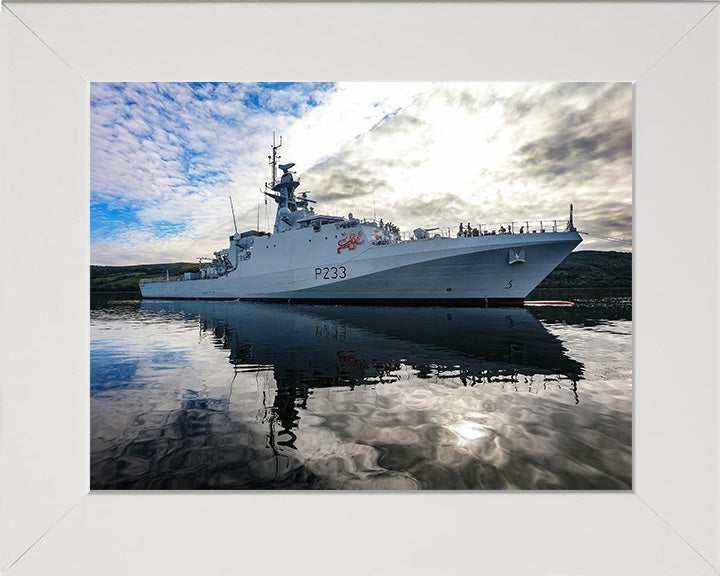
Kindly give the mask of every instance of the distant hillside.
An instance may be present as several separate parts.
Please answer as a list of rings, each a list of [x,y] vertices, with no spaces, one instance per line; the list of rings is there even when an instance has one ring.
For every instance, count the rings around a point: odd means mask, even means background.
[[[90,266],[90,290],[101,292],[121,292],[126,291],[139,292],[138,281],[143,278],[164,277],[168,271],[171,276],[179,276],[186,272],[198,271],[198,263],[171,263],[167,264],[159,264],[124,266]]]
[[[539,284],[536,290],[564,288],[630,288],[632,284],[632,253],[626,252],[594,251],[581,251],[571,253],[548,277]]]
[[[632,254],[623,252],[583,251],[571,253],[535,290],[566,288],[630,288],[632,284]],[[172,263],[166,264],[123,266],[91,266],[90,275],[90,291],[118,292],[122,291],[139,292],[138,282],[141,278],[162,277],[169,271],[170,276],[177,276],[190,271],[197,271],[199,265],[191,263]]]

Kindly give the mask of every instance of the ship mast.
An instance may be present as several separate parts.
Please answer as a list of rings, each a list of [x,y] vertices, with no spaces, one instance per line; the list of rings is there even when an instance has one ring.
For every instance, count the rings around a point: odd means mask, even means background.
[[[272,183],[265,182],[265,196],[273,198],[278,203],[278,210],[276,215],[275,232],[283,231],[293,227],[297,220],[313,210],[307,210],[308,202],[314,201],[306,199],[306,193],[300,201],[296,200],[294,192],[301,182],[294,179],[291,170],[295,165],[294,163],[278,164],[278,159],[282,158],[277,152],[282,145],[282,135],[278,145],[275,140],[275,133],[273,133],[272,155],[268,156],[272,174]],[[278,167],[283,174],[278,178],[277,172]]]
[[[277,150],[282,146],[282,136],[280,136],[280,142],[276,146],[275,135],[275,131],[273,134],[272,155],[268,157],[270,166],[272,170],[272,181],[269,187],[266,182],[266,188],[268,187],[272,188],[276,185],[277,181],[277,159],[281,158],[281,156],[277,154]]]

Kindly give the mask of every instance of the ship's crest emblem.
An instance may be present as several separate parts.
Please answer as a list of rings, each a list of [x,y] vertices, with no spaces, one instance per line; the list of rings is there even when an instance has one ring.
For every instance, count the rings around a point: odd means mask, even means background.
[[[340,240],[338,242],[338,246],[337,253],[339,254],[342,250],[347,249],[352,252],[358,246],[364,244],[361,231],[355,233],[351,232],[348,237],[348,233],[342,233]]]

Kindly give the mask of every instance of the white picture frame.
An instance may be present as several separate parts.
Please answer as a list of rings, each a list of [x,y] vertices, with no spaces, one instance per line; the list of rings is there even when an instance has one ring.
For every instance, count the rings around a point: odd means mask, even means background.
[[[430,575],[476,572],[492,574],[718,574],[720,570],[720,392],[718,385],[718,195],[720,15],[716,2],[507,4],[200,3],[196,4],[51,3],[6,2],[0,15],[0,372],[2,411],[0,487],[0,572],[14,576],[46,574],[231,574],[290,568],[295,574]],[[216,80],[482,80],[634,81],[634,442],[633,492],[373,493],[89,493],[89,81]]]

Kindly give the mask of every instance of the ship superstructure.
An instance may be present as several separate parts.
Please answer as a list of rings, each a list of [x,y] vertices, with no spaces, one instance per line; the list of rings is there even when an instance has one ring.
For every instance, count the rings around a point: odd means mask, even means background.
[[[273,233],[256,230],[232,234],[228,248],[215,252],[213,258],[201,263],[197,273],[188,273],[180,279],[148,279],[139,283],[144,298],[227,299],[330,303],[480,305],[521,305],[524,299],[582,240],[573,224],[572,205],[569,221],[511,222],[494,226],[460,227],[458,234],[440,233],[435,229],[417,228],[405,239],[395,225],[378,221],[316,213],[307,192],[297,192],[300,182],[291,171],[295,163],[278,164],[281,142],[272,146],[270,161],[272,180],[266,184],[265,194],[277,203]]]

